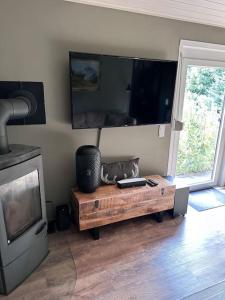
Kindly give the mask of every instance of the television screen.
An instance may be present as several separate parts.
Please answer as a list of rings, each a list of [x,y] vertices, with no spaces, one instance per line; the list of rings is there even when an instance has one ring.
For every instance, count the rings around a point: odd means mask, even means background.
[[[94,128],[113,127],[154,124],[165,124],[171,122],[171,117],[173,100],[177,66],[177,61],[168,61],[143,59],[120,57],[105,55],[70,52],[70,80],[71,92],[72,114],[72,128]]]

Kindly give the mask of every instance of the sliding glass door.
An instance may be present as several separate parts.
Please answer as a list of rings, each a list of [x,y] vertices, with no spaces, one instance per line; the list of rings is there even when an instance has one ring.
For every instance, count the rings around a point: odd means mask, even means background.
[[[193,62],[188,62],[185,66],[185,73],[183,103],[183,111],[182,120],[184,123],[184,128],[180,133],[177,156],[176,173],[176,178],[177,182],[183,182],[197,189],[204,186],[216,184],[215,180],[219,171],[218,158],[221,151],[220,147],[221,143],[223,120],[224,97],[225,91],[225,67],[211,66],[201,63],[201,65]]]
[[[221,170],[221,166],[223,158],[224,146],[224,108],[225,86],[225,63],[212,61],[189,59],[183,59],[182,64],[182,69],[180,75],[179,100],[176,118],[183,122],[183,130],[176,133],[173,146],[175,165],[175,172],[176,182],[185,184],[189,186],[191,190],[197,190],[217,185]]]

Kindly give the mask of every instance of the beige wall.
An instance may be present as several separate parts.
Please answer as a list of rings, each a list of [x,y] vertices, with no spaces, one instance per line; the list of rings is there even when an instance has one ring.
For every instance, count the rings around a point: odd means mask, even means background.
[[[68,51],[72,50],[101,53],[129,56],[168,59],[177,59],[179,42],[180,38],[225,44],[225,30],[206,26],[193,24],[107,9],[93,7],[67,3],[62,0],[0,0],[0,80],[44,81],[45,93],[47,125],[37,126],[15,126],[9,128],[10,142],[39,145],[43,148],[47,200],[54,200],[56,204],[66,202],[69,198],[69,191],[74,182],[74,152],[81,144],[94,144],[96,140],[96,130],[72,130],[70,122],[70,110],[68,72]],[[157,126],[142,126],[144,127],[104,129],[102,133],[101,147],[102,156],[141,156],[140,166],[143,173],[166,173],[167,166],[170,129],[168,125],[165,138],[157,138]]]

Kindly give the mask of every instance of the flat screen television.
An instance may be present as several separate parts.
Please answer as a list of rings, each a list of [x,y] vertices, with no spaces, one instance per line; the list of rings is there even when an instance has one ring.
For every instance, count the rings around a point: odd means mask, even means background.
[[[72,128],[96,128],[113,127],[171,123],[171,117],[176,75],[177,65],[176,61],[157,60],[134,58],[105,55],[70,52],[70,87],[72,110]]]

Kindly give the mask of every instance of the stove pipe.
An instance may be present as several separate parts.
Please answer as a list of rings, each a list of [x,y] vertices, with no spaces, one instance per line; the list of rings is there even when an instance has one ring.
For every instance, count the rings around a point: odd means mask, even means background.
[[[29,115],[33,114],[36,110],[36,102],[34,96],[30,92],[22,91],[15,91],[9,99],[0,99],[0,155],[6,154],[10,152],[9,146],[8,143],[8,139],[6,125],[9,120],[18,119],[26,117]]]

